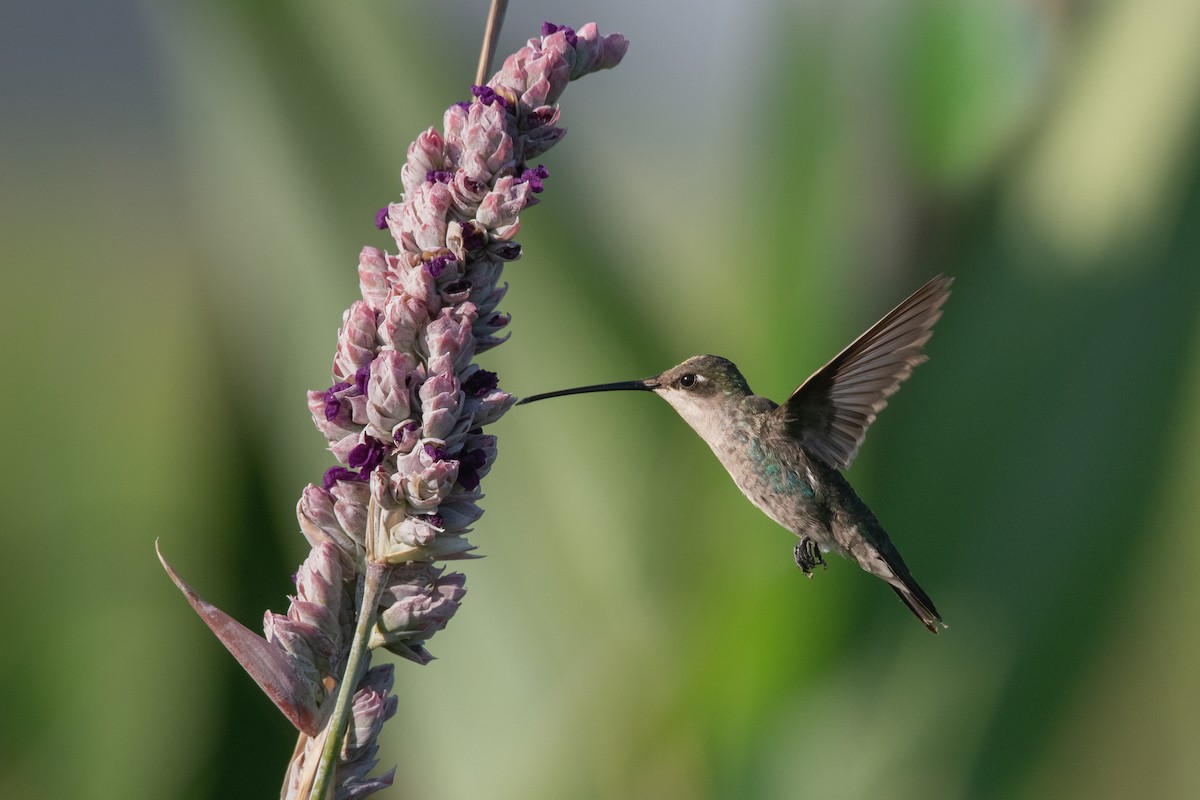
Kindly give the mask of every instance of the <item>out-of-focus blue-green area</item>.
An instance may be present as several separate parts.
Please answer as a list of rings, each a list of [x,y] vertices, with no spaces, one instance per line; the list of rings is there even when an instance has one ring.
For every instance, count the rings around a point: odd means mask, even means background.
[[[488,558],[465,564],[470,594],[458,617],[430,643],[438,662],[397,665],[398,714],[385,730],[382,766],[399,765],[392,798],[1188,798],[1200,795],[1200,313],[1200,2],[1025,0],[663,4],[514,2],[500,47],[507,54],[548,19],[624,32],[633,43],[622,66],[572,85],[562,103],[569,136],[543,160],[551,174],[542,203],[522,216],[526,256],[507,270],[513,339],[481,360],[515,394],[649,375],[701,351],[733,358],[759,392],[778,399],[931,274],[958,278],[923,365],[878,420],[850,474],[951,626],[932,638],[882,584],[839,558],[809,583],[791,563],[792,538],[743,500],[702,442],[655,397],[596,394],[515,410],[495,426],[502,456],[485,483],[487,512],[473,537]],[[341,310],[355,298],[357,250],[389,243],[372,225],[374,209],[397,197],[406,145],[473,81],[484,2],[111,1],[7,4],[0,20],[0,326],[4,368],[0,689],[0,796],[7,798],[260,798],[276,793],[295,735],[209,634],[156,564],[153,540],[200,591],[254,628],[266,608],[282,610],[304,547],[292,514],[300,489],[330,465],[305,406],[304,390],[325,387]]]

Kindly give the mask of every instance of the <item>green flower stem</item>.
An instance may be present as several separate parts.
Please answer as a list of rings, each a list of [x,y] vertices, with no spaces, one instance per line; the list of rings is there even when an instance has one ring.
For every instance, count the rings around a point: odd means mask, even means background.
[[[370,661],[368,645],[371,632],[375,626],[380,597],[390,568],[385,562],[367,561],[362,587],[362,598],[344,676],[339,688],[334,710],[327,725],[327,735],[309,796],[310,800],[324,800],[329,795],[352,706],[352,700],[360,680]]]

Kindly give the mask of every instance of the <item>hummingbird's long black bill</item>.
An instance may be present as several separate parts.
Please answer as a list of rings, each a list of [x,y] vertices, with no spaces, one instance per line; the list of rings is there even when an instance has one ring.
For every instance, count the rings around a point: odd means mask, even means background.
[[[521,399],[515,404],[519,405],[550,398],[568,395],[610,391],[624,391],[631,390],[652,391],[657,385],[652,379],[611,383],[573,388],[529,396]]]

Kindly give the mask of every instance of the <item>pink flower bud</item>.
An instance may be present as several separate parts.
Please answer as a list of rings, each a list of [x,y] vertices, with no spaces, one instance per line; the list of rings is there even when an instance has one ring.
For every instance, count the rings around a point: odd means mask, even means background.
[[[560,109],[556,106],[546,105],[529,108],[522,122],[523,138],[536,138],[550,131],[562,131],[556,125],[561,116]],[[525,152],[528,159],[527,146]]]
[[[530,189],[528,183],[518,182],[511,176],[505,176],[496,182],[495,188],[487,194],[480,206],[476,216],[477,221],[485,227],[494,229],[507,227],[512,225],[526,205]]]
[[[422,401],[422,431],[425,438],[445,440],[453,430],[459,419],[464,396],[454,375],[449,373],[441,373],[427,380],[421,387],[419,394]]]
[[[287,613],[289,619],[312,626],[323,632],[321,645],[322,649],[328,643],[330,650],[326,655],[332,655],[332,643],[340,638],[340,621],[337,613],[345,593],[341,561],[337,546],[327,542],[314,548],[295,574],[297,594],[292,600]]]
[[[393,536],[395,540],[412,547],[424,547],[433,543],[441,530],[430,522],[428,516],[422,515],[406,515],[393,529]]]
[[[366,410],[368,421],[366,431],[375,438],[384,441],[394,441],[393,432],[398,425],[408,419],[410,412],[410,385],[411,373],[417,364],[414,354],[392,350],[382,352],[372,364],[368,386]]]
[[[464,369],[470,362],[475,352],[475,341],[472,330],[476,316],[474,304],[464,303],[459,306],[444,308],[439,316],[428,324],[425,333],[424,350],[427,354],[427,368],[431,373],[455,374]]]
[[[444,308],[449,307],[455,307],[467,303],[471,292],[472,286],[470,282],[464,279],[461,279],[444,286],[441,290],[441,297]]]
[[[418,332],[439,312],[441,303],[435,279],[430,270],[424,268],[425,263],[417,256],[414,266],[404,268],[395,287],[386,302],[379,328],[380,339],[385,345],[401,351],[414,351]]]
[[[441,461],[430,465],[419,472],[410,474],[401,478],[405,499],[411,508],[418,512],[430,513],[437,509],[443,498],[448,495],[457,478],[459,464],[455,461]]]
[[[367,511],[370,494],[369,484],[359,481],[338,481],[328,490],[334,501],[334,512],[343,531],[354,540],[357,546],[365,546],[365,537],[368,515]]]
[[[462,104],[454,103],[444,112],[443,125],[445,132],[445,141],[461,142],[463,138],[463,132],[467,126],[468,114],[471,103]],[[451,155],[451,163],[457,163],[456,156]]]
[[[374,667],[368,671],[360,682],[353,697],[351,709],[351,722],[347,729],[340,755],[342,763],[362,759],[364,763],[352,772],[364,774],[376,764],[374,756],[378,746],[375,742],[384,723],[395,714],[399,702],[396,696],[388,696],[392,689],[394,677],[393,665],[387,664]],[[371,790],[346,796],[361,797],[376,789],[391,785],[393,777],[390,773],[380,778],[369,780]]]
[[[418,136],[408,149],[408,158],[401,171],[401,180],[407,195],[416,191],[417,187],[426,182],[428,174],[442,169],[445,164],[444,155],[445,143],[436,129],[430,128]]]
[[[524,153],[527,158],[534,158],[541,155],[560,141],[566,134],[566,129],[552,126],[545,126],[529,133],[524,139],[525,146]]]
[[[321,488],[309,483],[297,505],[297,518],[304,536],[314,548],[328,542],[336,547],[341,559],[340,565],[344,575],[353,576],[362,554],[362,545],[345,532],[335,512],[333,495]]]
[[[483,170],[482,177],[474,175],[469,176],[489,183],[497,175],[516,166],[513,149],[513,142],[507,131],[508,121],[507,111],[498,103],[490,105],[473,104],[468,113],[468,123],[462,144],[463,168],[476,159],[480,159]]]
[[[401,655],[406,654],[394,648],[398,645],[418,648],[429,637],[446,626],[465,596],[465,576],[458,573],[443,575],[443,570],[428,564],[404,564],[394,568],[388,585],[381,594],[377,630],[372,640],[372,646],[383,646]]]
[[[346,437],[330,443],[329,450],[339,464],[350,466],[349,465],[351,454],[354,450],[362,444],[362,439],[363,433]]]
[[[337,351],[334,359],[333,372],[336,379],[342,381],[349,379],[360,367],[370,363],[374,356],[376,329],[375,313],[365,301],[357,301],[343,314],[343,323],[338,333]]]
[[[464,263],[467,263],[467,252],[464,235],[474,235],[474,228],[469,226],[464,227],[463,223],[452,219],[447,225],[446,242],[446,248],[454,255],[456,259]]]
[[[543,38],[530,39],[527,45],[506,59],[501,70],[493,80],[494,84],[506,86],[520,95],[522,106],[535,107],[555,103],[570,78],[570,69],[564,55],[570,49],[566,42],[565,33],[557,32]]]
[[[421,433],[426,438],[435,438],[444,439],[450,436],[453,430],[459,421],[458,409],[436,408],[425,413]]]
[[[429,254],[427,250],[412,258],[411,266],[400,274],[398,283],[404,292],[413,297],[421,299],[429,309],[428,316],[419,320],[420,324],[424,324],[442,309],[437,301],[437,278],[448,268],[457,269],[457,265],[453,263],[453,259],[443,258],[439,261],[436,255]],[[437,253],[441,255],[451,255],[440,247]]]
[[[286,616],[268,611],[264,616],[264,632],[266,641],[284,652],[291,666],[307,685],[312,687],[310,691],[319,696],[322,670],[318,664],[319,661],[328,664],[328,657],[322,658],[313,645],[316,631],[309,626],[295,622]]]
[[[437,373],[426,379],[419,389],[418,395],[422,402],[422,410],[426,412],[437,408],[450,408],[457,409],[461,403],[461,386],[456,376],[451,373]]]
[[[398,453],[402,456],[412,452],[416,444],[420,441],[421,427],[415,420],[408,419],[396,427],[393,432],[393,437]]]
[[[353,384],[342,382],[324,391],[308,391],[308,404],[314,423],[331,444],[349,436],[356,438],[362,429],[352,421],[352,406],[347,396],[356,391]]]
[[[383,308],[389,291],[389,282],[387,278],[387,262],[382,252],[373,247],[364,247],[360,253],[359,270],[360,289],[363,299],[372,310],[379,310]]]
[[[444,247],[448,212],[454,201],[449,190],[444,184],[425,182],[416,188],[401,207],[398,220],[393,219],[390,226],[394,237],[403,249],[412,254]]]
[[[515,397],[499,389],[495,389],[474,400],[466,411],[471,414],[472,422],[471,427],[479,427],[493,423],[501,417],[516,401]]]
[[[571,72],[571,79],[574,80],[588,73],[615,67],[623,58],[629,47],[629,41],[619,33],[600,37],[598,26],[594,23],[587,23],[577,31],[575,48],[576,56]]]
[[[467,169],[460,169],[455,174],[449,185],[452,197],[454,211],[464,217],[474,216],[475,211],[487,193],[489,186],[487,182],[473,179]]]

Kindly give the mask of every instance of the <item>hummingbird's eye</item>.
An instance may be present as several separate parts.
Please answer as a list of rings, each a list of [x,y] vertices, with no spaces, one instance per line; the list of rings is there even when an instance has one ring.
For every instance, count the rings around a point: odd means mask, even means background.
[[[681,376],[679,382],[683,388],[690,388],[695,385],[697,379],[695,374],[688,373]]]

